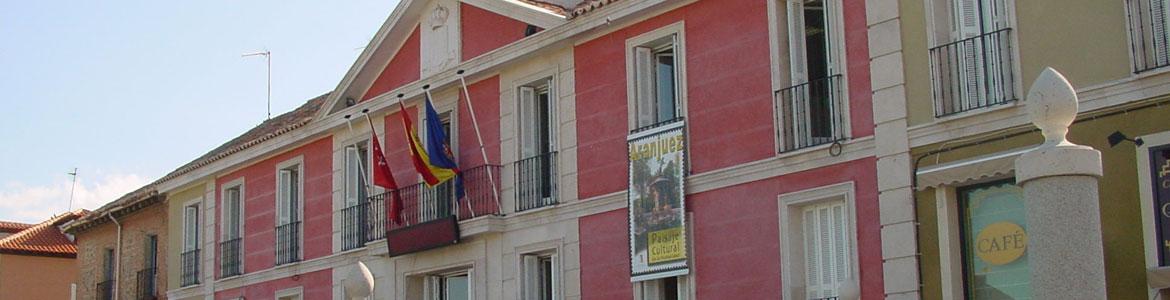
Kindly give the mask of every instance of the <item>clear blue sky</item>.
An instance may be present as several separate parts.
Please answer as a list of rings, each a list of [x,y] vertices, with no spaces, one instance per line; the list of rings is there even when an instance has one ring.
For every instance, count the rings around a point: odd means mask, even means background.
[[[333,89],[396,4],[397,0],[303,1],[70,1],[0,1],[0,215],[0,220],[36,222],[65,210],[70,188],[68,170],[80,168],[75,206],[92,209],[157,178],[261,122],[265,117],[265,66],[262,58],[241,58],[241,54],[269,49],[273,54],[272,110],[274,115],[290,110],[307,100]]]

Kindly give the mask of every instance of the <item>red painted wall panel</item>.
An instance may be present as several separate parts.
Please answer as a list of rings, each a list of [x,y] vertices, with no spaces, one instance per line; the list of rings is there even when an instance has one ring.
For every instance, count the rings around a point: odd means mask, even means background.
[[[468,92],[473,102],[473,107],[489,162],[496,165],[500,164],[500,89],[499,76],[495,76],[468,85]],[[464,94],[460,92],[459,99],[459,132],[458,137],[459,155],[458,162],[462,168],[471,168],[485,164],[471,116]]]
[[[416,26],[414,30],[401,47],[382,71],[382,72],[362,98],[363,101],[377,96],[409,83],[416,81],[420,79],[420,62],[421,58],[420,33],[419,27]]]
[[[729,0],[725,1],[702,1],[666,13],[580,44],[574,48],[578,113],[579,173],[594,184],[579,187],[579,197],[584,199],[625,189],[625,177],[602,175],[625,173],[625,137],[628,133],[625,57],[625,40],[641,34],[680,21],[685,21],[685,43],[687,75],[687,110],[691,172],[700,173],[773,157],[776,152],[770,62],[767,10],[765,1]],[[846,1],[846,32],[852,131],[851,138],[873,135],[872,109],[868,69],[868,51],[863,1]]]
[[[875,174],[875,159],[869,158],[701,193],[688,195],[687,206],[692,218],[688,224],[693,234],[693,259],[698,299],[773,299],[782,294],[778,195],[850,181],[855,183],[856,213],[860,274],[863,299],[881,298],[883,292],[880,231]],[[623,209],[580,218],[582,299],[629,299],[631,295],[628,243],[627,210]]]
[[[244,189],[244,265],[246,273],[272,268],[275,261],[275,208],[277,164],[299,156],[303,156],[303,205],[302,215],[303,259],[311,259],[329,255],[332,249],[332,137],[326,137],[217,178],[217,203],[222,203],[222,186],[241,177],[245,178]],[[220,210],[223,205],[217,205],[217,222],[215,239],[219,241],[220,221]],[[218,264],[214,264],[216,269],[214,274],[219,274]]]
[[[524,38],[524,33],[528,24],[511,18],[488,11],[465,3],[460,5],[462,42],[461,57],[465,61]]]
[[[300,286],[303,290],[302,299],[310,300],[325,299],[332,299],[332,271],[327,269],[319,271],[301,274],[294,276],[253,284],[238,288],[220,291],[215,294],[215,299],[227,300],[232,299],[275,299],[275,292]]]

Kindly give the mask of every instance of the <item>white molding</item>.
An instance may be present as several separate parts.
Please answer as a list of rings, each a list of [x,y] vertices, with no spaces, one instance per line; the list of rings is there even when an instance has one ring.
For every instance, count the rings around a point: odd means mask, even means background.
[[[846,210],[845,215],[848,220],[850,262],[849,266],[850,278],[860,284],[859,251],[857,233],[856,189],[853,181],[848,181],[805,190],[777,195],[777,202],[779,209],[781,272],[787,276],[782,276],[781,284],[783,291],[782,298],[805,298],[806,294],[798,294],[797,283],[794,279],[799,274],[805,274],[804,269],[793,266],[793,262],[797,260],[791,247],[800,247],[804,244],[803,240],[794,240],[794,232],[800,232],[801,228],[799,221],[800,207],[825,202],[841,201],[845,204]]]
[[[280,299],[283,297],[297,297],[294,299],[299,300],[303,299],[303,286],[298,286],[296,287],[279,290],[274,293],[274,299]]]
[[[1136,161],[1136,167],[1140,200],[1143,239],[1144,265],[1147,269],[1158,268],[1158,257],[1159,241],[1156,235],[1156,222],[1154,215],[1158,213],[1154,211],[1155,200],[1153,193],[1154,186],[1152,184],[1154,179],[1150,171],[1151,163],[1148,151],[1152,148],[1170,145],[1170,130],[1136,137],[1146,142],[1141,146],[1135,148]],[[1151,300],[1159,291],[1150,289],[1148,293]]]
[[[545,8],[514,0],[461,0],[463,3],[477,7],[505,17],[511,18],[528,24],[537,26],[543,29],[551,28],[567,22],[566,18]]]

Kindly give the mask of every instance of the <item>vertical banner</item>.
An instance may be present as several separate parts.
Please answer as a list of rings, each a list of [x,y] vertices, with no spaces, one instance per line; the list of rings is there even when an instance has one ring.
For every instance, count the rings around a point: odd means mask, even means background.
[[[1150,149],[1151,177],[1153,180],[1153,191],[1156,216],[1155,220],[1156,226],[1155,234],[1158,240],[1158,266],[1170,266],[1170,145]]]
[[[640,281],[688,274],[688,264],[684,200],[685,150],[685,136],[683,130],[683,121],[646,131],[635,133],[628,138],[629,170],[628,199],[632,281]]]

